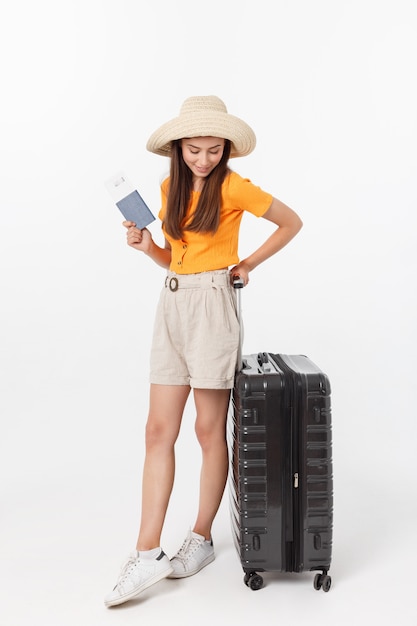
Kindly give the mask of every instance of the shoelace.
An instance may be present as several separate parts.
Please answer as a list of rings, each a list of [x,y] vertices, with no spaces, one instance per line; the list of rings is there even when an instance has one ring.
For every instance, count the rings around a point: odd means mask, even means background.
[[[132,553],[133,554],[129,555],[128,559],[124,564],[121,569],[120,575],[119,576],[118,585],[126,580],[126,579],[136,565],[137,559],[138,558],[136,554]]]
[[[191,535],[189,535],[184,542],[177,554],[176,557],[183,562],[186,562],[201,545],[201,540],[195,538]]]

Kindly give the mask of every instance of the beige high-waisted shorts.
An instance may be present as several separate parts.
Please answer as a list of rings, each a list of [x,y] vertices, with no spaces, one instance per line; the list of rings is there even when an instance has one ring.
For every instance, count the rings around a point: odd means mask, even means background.
[[[155,384],[176,385],[189,385],[194,388],[215,389],[229,389],[233,387],[239,342],[239,324],[236,312],[236,301],[234,289],[230,282],[230,274],[228,270],[218,270],[204,273],[183,275],[168,272],[158,305],[156,314],[150,362],[150,382]]]

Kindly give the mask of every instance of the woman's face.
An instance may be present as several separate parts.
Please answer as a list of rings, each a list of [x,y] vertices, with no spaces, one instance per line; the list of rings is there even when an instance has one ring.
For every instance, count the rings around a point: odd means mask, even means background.
[[[181,140],[182,153],[184,161],[193,173],[193,180],[203,179],[209,175],[218,164],[222,158],[225,142],[224,138],[208,137],[198,137],[194,138],[186,138]]]

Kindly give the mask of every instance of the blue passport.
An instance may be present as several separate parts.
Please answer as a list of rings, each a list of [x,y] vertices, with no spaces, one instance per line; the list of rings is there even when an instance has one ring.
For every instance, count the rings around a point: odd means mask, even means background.
[[[134,190],[125,197],[115,203],[126,220],[136,223],[136,228],[143,229],[156,219],[137,190]]]

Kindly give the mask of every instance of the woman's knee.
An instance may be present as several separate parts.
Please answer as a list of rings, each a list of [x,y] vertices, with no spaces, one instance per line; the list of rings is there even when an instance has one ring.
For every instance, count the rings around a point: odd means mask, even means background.
[[[222,442],[226,441],[226,428],[227,412],[230,390],[200,390],[196,389],[194,392],[197,411],[197,417],[195,425],[195,430],[197,438],[202,448],[206,448],[213,445],[218,445]]]
[[[204,449],[210,448],[212,446],[219,446],[226,442],[226,426],[225,421],[220,421],[215,424],[210,424],[206,422],[200,421],[197,419],[195,426],[195,432],[200,446]]]
[[[194,394],[197,411],[197,417],[195,425],[195,430],[199,444],[203,449],[215,445],[217,446],[226,441],[226,430],[227,410],[229,402],[230,391],[226,389],[219,390],[207,389],[195,389]]]
[[[178,436],[178,429],[173,427],[164,420],[163,421],[149,417],[145,429],[145,440],[147,449],[158,447],[168,448],[173,447]]]

